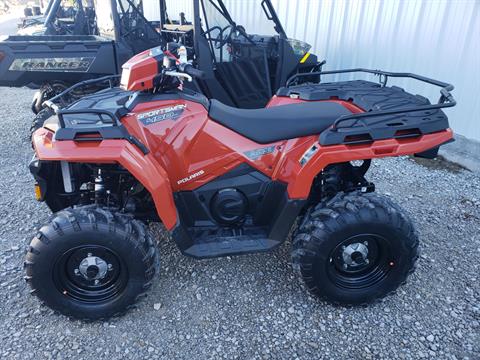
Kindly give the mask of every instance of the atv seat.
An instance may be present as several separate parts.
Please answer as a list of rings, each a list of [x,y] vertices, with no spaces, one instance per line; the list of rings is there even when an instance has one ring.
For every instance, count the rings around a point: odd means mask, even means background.
[[[339,103],[325,101],[321,102],[304,102],[296,104],[284,105],[258,109],[241,109],[228,106],[214,99],[210,100],[209,115],[211,119],[236,132],[258,143],[262,144],[311,135],[319,134],[326,129],[331,126],[336,119],[343,115],[348,115],[352,113]]]

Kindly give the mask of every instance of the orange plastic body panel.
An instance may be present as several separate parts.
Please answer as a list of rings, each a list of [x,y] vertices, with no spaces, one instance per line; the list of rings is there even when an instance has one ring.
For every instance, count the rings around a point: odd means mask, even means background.
[[[127,61],[122,67],[122,74],[120,83],[122,88],[125,90],[134,91],[140,91],[154,88],[153,81],[155,76],[158,72],[159,67],[158,62],[154,57],[150,56],[150,50],[147,50],[136,55]]]
[[[156,206],[157,212],[164,225],[169,229],[173,228],[177,221],[177,216],[173,197],[166,172],[156,161],[154,157],[150,154],[145,155],[133,145],[124,140],[104,140],[100,142],[53,141],[53,133],[47,129],[41,128],[35,132],[33,139],[34,148],[39,159],[44,160],[77,162],[80,163],[117,163],[121,165],[131,173],[150,193]]]
[[[314,135],[267,144],[259,144],[242,136],[210,119],[206,110],[201,104],[181,99],[140,103],[121,120],[129,132],[147,146],[151,153],[145,155],[133,145],[124,140],[106,140],[97,142],[54,141],[53,132],[46,129],[41,129],[34,133],[34,144],[39,160],[62,160],[72,162],[105,163],[120,163],[150,191],[156,206],[158,214],[167,229],[172,229],[178,220],[173,197],[173,192],[193,190],[224,174],[242,163],[246,163],[274,180],[282,181],[288,185],[287,190],[290,198],[303,199],[308,198],[313,179],[329,164],[365,159],[412,154],[428,150],[445,142],[453,137],[450,129],[440,132],[407,139],[388,139],[360,145],[342,145],[320,146],[318,143],[319,135]],[[146,125],[136,117],[162,110],[181,107],[181,114],[175,119],[163,120]],[[267,106],[276,106],[300,101],[288,98],[274,97]],[[308,162],[302,166],[299,159],[316,143],[318,149]],[[265,154],[253,159],[247,156],[247,152],[266,148]],[[351,103],[333,99],[353,112],[363,111]]]

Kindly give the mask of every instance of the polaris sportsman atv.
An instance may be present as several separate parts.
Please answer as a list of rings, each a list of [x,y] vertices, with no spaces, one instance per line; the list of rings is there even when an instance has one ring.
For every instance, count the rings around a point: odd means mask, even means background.
[[[185,83],[203,78],[205,74],[188,63],[185,47],[171,42],[165,49],[156,48],[137,55],[124,65],[120,88],[113,87],[85,97],[64,109],[57,105],[70,89],[45,104],[57,113],[32,135],[36,155],[29,167],[36,181],[35,188],[37,199],[45,202],[54,213],[50,221],[39,229],[26,254],[26,278],[34,293],[50,307],[66,315],[86,319],[106,318],[125,312],[150,286],[158,267],[158,253],[147,223],[161,221],[183,254],[199,259],[270,251],[281,245],[293,230],[292,261],[310,291],[321,299],[340,304],[366,304],[379,299],[394,291],[412,271],[417,258],[418,240],[413,224],[404,211],[390,199],[375,193],[375,186],[365,178],[371,159],[412,154],[433,158],[441,145],[453,139],[447,118],[441,109],[455,105],[449,84],[412,74],[357,69],[314,73],[315,77],[343,73],[362,72],[380,76],[380,83],[360,80],[331,83],[311,83],[292,86],[299,74],[289,80],[263,109],[237,109],[185,88]],[[406,77],[441,87],[439,103],[432,104],[425,98],[386,84],[389,77]]]

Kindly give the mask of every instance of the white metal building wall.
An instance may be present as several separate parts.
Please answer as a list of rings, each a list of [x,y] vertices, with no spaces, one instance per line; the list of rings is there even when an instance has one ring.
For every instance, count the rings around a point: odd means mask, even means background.
[[[454,94],[458,101],[457,107],[446,110],[453,128],[458,133],[472,139],[480,140],[480,0],[271,0],[289,36],[313,44],[313,52],[328,61],[325,69],[334,69],[358,67],[375,68],[392,71],[413,72],[455,84]],[[259,17],[261,9],[254,5],[260,0],[224,0],[238,24],[244,24],[247,29],[261,32]],[[438,100],[438,89],[417,83],[413,80],[391,81],[415,93],[424,94],[434,101]]]

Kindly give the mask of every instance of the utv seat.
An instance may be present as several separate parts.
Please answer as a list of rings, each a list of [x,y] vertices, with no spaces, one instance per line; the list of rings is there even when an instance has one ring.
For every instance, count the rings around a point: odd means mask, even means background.
[[[351,112],[343,106],[337,103],[325,101],[321,102],[304,102],[296,104],[284,105],[258,109],[241,109],[228,106],[214,99],[210,100],[209,117],[216,122],[258,143],[263,144],[289,139],[311,135],[319,134],[333,124],[335,120],[341,116],[351,114]]]

